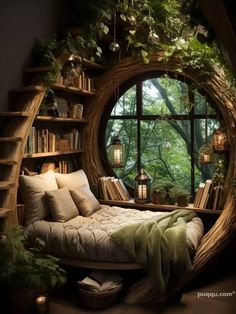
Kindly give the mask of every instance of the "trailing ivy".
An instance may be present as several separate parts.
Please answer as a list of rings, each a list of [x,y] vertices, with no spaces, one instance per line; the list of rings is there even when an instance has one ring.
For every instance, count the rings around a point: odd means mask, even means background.
[[[46,63],[51,65],[51,71],[47,73],[46,80],[50,82],[55,81],[56,74],[60,69],[57,62],[59,56],[66,53],[74,53],[91,60],[99,62],[103,56],[102,46],[108,39],[112,40],[113,32],[113,20],[115,11],[117,23],[117,40],[121,48],[121,57],[131,55],[139,56],[144,63],[149,63],[152,52],[164,51],[164,57],[167,59],[174,55],[180,59],[182,63],[182,69],[175,69],[179,71],[186,67],[190,67],[203,73],[209,73],[213,67],[218,66],[224,69],[231,86],[235,85],[233,76],[221,54],[219,49],[216,43],[211,29],[202,15],[196,0],[183,1],[181,5],[179,0],[125,0],[115,1],[107,0],[103,1],[87,0],[86,2],[79,0],[73,0],[75,9],[73,19],[75,25],[79,25],[80,33],[76,35],[68,33],[61,39],[54,37],[50,40],[42,40],[38,46],[37,51],[41,56],[41,62]]]

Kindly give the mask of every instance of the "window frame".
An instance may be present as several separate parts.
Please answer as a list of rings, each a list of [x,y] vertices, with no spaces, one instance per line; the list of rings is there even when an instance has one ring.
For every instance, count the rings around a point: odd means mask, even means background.
[[[142,83],[149,79],[158,78],[168,74],[168,77],[184,82],[189,86],[190,84],[195,83],[192,79],[189,79],[186,75],[169,71],[155,70],[157,71],[149,71],[133,77],[120,86],[118,81],[117,84],[117,90],[108,103],[104,111],[99,131],[99,143],[101,150],[102,156],[101,160],[106,173],[111,176],[116,176],[116,174],[110,165],[105,142],[107,125],[110,119],[117,120],[125,119],[129,120],[133,119],[137,121],[137,162],[137,170],[140,169],[141,163],[140,149],[141,147],[141,126],[140,128],[141,121],[146,121],[163,120],[163,115],[151,115],[143,114],[142,110],[143,106],[142,101]],[[194,149],[194,139],[195,135],[194,128],[194,119],[205,119],[207,114],[194,114],[194,106],[192,107],[188,114],[166,115],[164,120],[188,120],[190,124],[190,140],[191,164],[190,168],[191,184],[191,190],[190,188],[191,195],[195,195],[195,190],[194,186],[195,176]],[[112,111],[118,100],[122,95],[136,84],[136,115],[123,115],[111,116]],[[208,114],[207,119],[218,119],[221,126],[223,118],[217,106],[206,90],[205,90],[198,85],[197,91],[203,96],[206,97],[207,103],[214,108],[217,114]],[[188,90],[189,99],[194,102],[194,95],[192,91]],[[129,186],[130,192],[133,192],[133,188]]]

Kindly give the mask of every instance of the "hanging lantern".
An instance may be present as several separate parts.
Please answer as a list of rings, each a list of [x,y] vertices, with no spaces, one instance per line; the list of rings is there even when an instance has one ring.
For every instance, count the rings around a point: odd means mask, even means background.
[[[134,197],[134,201],[137,203],[146,203],[150,202],[151,181],[151,179],[146,172],[142,169],[141,168],[139,172],[134,179],[135,183]]]
[[[199,160],[200,164],[209,164],[213,163],[214,159],[214,157],[213,150],[211,145],[207,143],[208,139],[208,111],[207,102],[205,105],[206,112],[205,125],[205,144],[200,148],[199,153]]]
[[[200,164],[209,164],[213,163],[214,159],[214,156],[212,148],[209,144],[205,144],[200,148],[199,153],[199,160]]]
[[[116,12],[114,8],[113,17],[113,40],[109,45],[109,49],[113,52],[118,52],[120,50],[120,46],[118,42],[116,40]]]
[[[228,145],[229,145],[226,132],[223,128],[222,129],[221,127],[214,131],[212,140],[213,144],[213,148],[214,152],[221,153],[223,153],[228,150]]]
[[[123,167],[124,163],[124,150],[123,143],[119,137],[120,136],[115,136],[111,143],[110,148],[110,158],[111,166],[114,168],[118,168]]]
[[[150,29],[148,37],[148,42],[153,45],[154,45],[158,44],[160,40],[159,37],[153,29]]]

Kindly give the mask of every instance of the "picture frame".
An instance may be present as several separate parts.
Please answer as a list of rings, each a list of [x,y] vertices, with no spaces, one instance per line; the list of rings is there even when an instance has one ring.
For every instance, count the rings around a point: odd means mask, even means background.
[[[58,97],[57,100],[57,105],[58,117],[65,118],[67,118],[69,115],[69,101],[67,99]]]

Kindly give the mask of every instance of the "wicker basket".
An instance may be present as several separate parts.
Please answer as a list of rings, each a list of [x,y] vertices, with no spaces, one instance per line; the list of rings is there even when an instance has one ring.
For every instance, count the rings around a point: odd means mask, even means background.
[[[86,306],[87,306],[94,309],[100,309],[108,307],[114,304],[117,299],[122,288],[122,284],[119,285],[119,286],[111,290],[103,292],[98,292],[90,291],[81,287],[79,287],[80,296]]]

